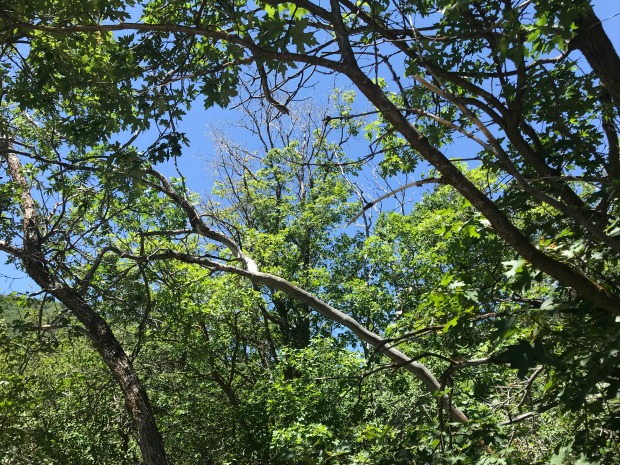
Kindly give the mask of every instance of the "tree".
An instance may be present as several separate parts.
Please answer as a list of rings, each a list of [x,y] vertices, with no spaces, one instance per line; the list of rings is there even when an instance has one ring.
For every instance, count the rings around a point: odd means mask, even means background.
[[[49,16],[35,5],[3,13],[8,45],[25,37],[34,49],[67,50],[77,36],[95,38],[72,49],[85,55],[102,41],[121,56],[129,58],[121,48],[136,40],[137,50],[132,49],[134,64],[144,62],[149,70],[160,70],[144,81],[146,92],[138,97],[165,114],[166,99],[190,101],[199,93],[194,84],[186,92],[177,83],[190,73],[208,103],[226,104],[237,91],[238,71],[243,64],[255,62],[267,102],[274,100],[265,77],[267,67],[286,75],[286,70],[301,64],[302,71],[292,71],[299,80],[306,69],[321,68],[345,75],[380,112],[385,121],[403,137],[410,149],[428,162],[490,221],[497,233],[526,260],[607,312],[617,313],[618,302],[611,291],[557,259],[537,249],[494,202],[473,186],[436,146],[438,136],[475,131],[484,137],[480,161],[497,164],[533,202],[550,206],[607,249],[618,252],[616,241],[606,232],[607,222],[570,187],[570,177],[578,166],[586,179],[614,177],[613,102],[618,100],[609,66],[620,62],[602,28],[585,26],[597,22],[588,2],[560,4],[543,2],[517,6],[509,2],[429,3],[367,4],[362,9],[347,3],[333,3],[328,10],[312,3],[286,4],[276,9],[267,3],[261,14],[233,4],[214,13],[205,3],[194,7],[150,3],[140,23],[97,24],[104,19],[123,20],[128,13],[108,7],[99,18],[80,18],[65,24],[72,11],[61,10]],[[67,57],[56,57],[57,62],[41,62],[42,53],[27,56],[29,71],[46,80],[50,91],[65,96],[65,90],[57,86],[65,80],[48,72]],[[408,13],[429,16],[441,7],[444,13],[434,27],[442,41],[424,35],[408,22]],[[398,93],[392,95],[367,76],[383,70],[393,70]],[[407,116],[426,116],[425,101],[430,97],[439,100],[439,115],[430,115],[432,124],[412,125]],[[396,49],[392,52],[377,49],[370,64],[360,63],[357,54],[380,39]],[[596,73],[584,75],[573,70],[573,50],[581,51]],[[123,82],[120,92],[138,76],[137,67],[117,59],[111,65],[130,67],[130,71],[108,82]],[[110,105],[102,113],[116,110],[119,127],[140,126],[132,113]],[[8,86],[22,106],[29,103],[23,96],[30,85],[17,76],[15,86]],[[610,123],[584,137],[582,124],[595,117]],[[589,161],[607,136],[611,153],[599,156],[601,163],[594,167]],[[188,44],[167,49],[160,46],[170,34]],[[570,142],[577,142],[575,151],[554,160],[554,153],[565,149]],[[394,60],[401,60],[409,85],[399,78]],[[110,31],[138,31],[142,36],[131,35],[114,39]],[[484,89],[494,79],[502,85],[497,95]],[[103,95],[97,84],[86,82],[86,92]],[[550,97],[569,118],[548,109]],[[600,79],[604,90],[594,90],[594,76]],[[547,57],[556,48],[563,52],[556,60]],[[584,91],[589,104],[576,107]],[[477,57],[481,51],[490,52],[487,61]],[[82,115],[63,117],[75,124]],[[317,37],[324,37],[327,43],[316,46]],[[169,113],[170,123],[180,114]],[[482,124],[483,115],[493,123]],[[118,126],[97,133],[101,136]],[[55,105],[46,111],[58,112]],[[84,74],[92,70],[85,64]]]
[[[448,212],[443,218],[474,237],[486,228],[512,250],[507,272],[514,281],[501,290],[492,282],[491,300],[473,308],[502,311],[502,299],[530,315],[542,315],[525,337],[495,355],[526,373],[533,361],[548,364],[567,387],[553,401],[582,406],[594,392],[614,399],[618,386],[616,334],[612,328],[620,308],[617,285],[617,185],[619,149],[616,124],[620,105],[619,58],[588,1],[422,1],[354,3],[334,0],[327,5],[301,0],[287,3],[149,2],[138,13],[114,2],[40,2],[2,7],[0,20],[3,42],[2,122],[4,165],[11,187],[22,195],[18,202],[7,188],[1,200],[23,232],[10,221],[3,223],[3,250],[20,259],[30,276],[81,320],[123,390],[141,441],[143,457],[147,463],[166,463],[146,394],[125,352],[94,308],[101,293],[84,300],[108,254],[120,256],[124,268],[140,271],[154,260],[176,260],[249,278],[255,286],[268,286],[344,325],[422,378],[432,392],[442,385],[422,364],[415,362],[351,318],[304,289],[274,275],[258,271],[255,261],[228,235],[205,223],[184,189],[169,182],[148,164],[180,154],[183,136],[176,127],[185,107],[201,97],[207,105],[227,105],[240,91],[241,73],[248,71],[256,77],[252,95],[260,95],[283,116],[291,112],[288,107],[313,72],[327,72],[346,78],[375,109],[373,146],[386,174],[413,173],[416,166],[429,164],[439,182],[453,187],[479,216],[470,224]],[[174,226],[157,224],[144,235],[144,214],[132,222],[123,220],[113,241],[105,231],[122,209],[107,206],[148,193],[151,200],[165,198],[175,206]],[[496,189],[474,181],[460,162],[449,159],[441,150],[460,136],[480,146],[471,158],[499,181]],[[80,211],[73,199],[88,175],[96,182],[100,208],[84,233],[75,228]],[[472,300],[485,282],[461,281],[456,272],[441,280],[456,297],[435,296],[445,306]],[[151,238],[188,229],[215,245],[185,248],[183,240],[167,250]],[[141,153],[132,147],[135,136],[122,143],[113,139],[121,131],[139,132],[156,127],[156,141]],[[61,211],[40,211],[41,200],[32,193],[32,185],[40,186],[43,200],[49,188],[63,198]],[[87,238],[90,256],[74,245],[74,237]],[[18,156],[32,159],[34,171],[22,171]],[[360,116],[334,114],[334,121],[357,121]],[[444,396],[444,402],[455,418],[466,419]],[[50,187],[36,178],[47,171],[52,175]],[[481,253],[474,261],[499,265]],[[84,261],[93,258],[96,266],[84,269]],[[498,322],[501,335],[513,329]],[[69,234],[59,234],[67,220]],[[140,14],[140,22],[127,21]]]
[[[149,272],[142,266],[148,262],[176,260],[250,278],[254,285],[265,284],[317,310],[329,319],[342,324],[367,343],[374,346],[421,379],[430,391],[438,390],[440,384],[422,363],[410,360],[400,350],[384,345],[381,337],[362,326],[354,319],[286,280],[272,274],[259,272],[255,262],[230,238],[207,225],[189,199],[157,171],[148,168],[141,179],[135,179],[135,168],[130,167],[129,173],[119,172],[104,183],[94,175],[100,168],[85,168],[75,165],[70,177],[63,174],[69,163],[62,162],[39,166],[44,177],[62,179],[57,191],[36,183],[41,191],[42,202],[35,202],[34,189],[27,180],[15,150],[6,142],[6,164],[12,187],[19,195],[19,201],[13,208],[15,217],[6,234],[15,243],[3,242],[1,248],[21,261],[26,270],[44,292],[56,298],[71,311],[82,324],[125,394],[126,406],[136,432],[143,459],[151,464],[167,460],[146,391],[133,365],[133,358],[140,345],[140,335],[134,353],[130,357],[100,314],[106,314],[112,322],[119,316],[121,320],[138,311],[134,317],[141,320],[138,329],[139,334],[144,331],[152,306]],[[235,258],[245,264],[245,269],[227,264],[230,258],[224,250],[220,256],[210,254],[211,245],[200,242],[202,236],[228,248]],[[466,421],[465,415],[444,396],[440,397],[448,410],[457,420]],[[177,243],[162,242],[159,237],[193,235],[194,239]],[[135,279],[140,279],[146,290],[136,298]],[[162,216],[154,218],[150,216],[159,202]],[[175,211],[164,215],[167,205],[172,205]],[[193,229],[179,229],[189,222]],[[33,139],[40,135],[35,125]],[[18,117],[13,124],[19,125],[22,120]]]
[[[75,225],[87,213],[85,207],[98,199],[85,195],[85,185],[80,183],[75,191],[76,186],[66,179],[57,195],[75,199],[78,204],[77,209],[66,215],[66,200],[60,212],[53,211],[50,216],[43,215],[36,202],[20,161],[7,138],[2,143],[6,171],[10,179],[11,196],[18,196],[18,204],[15,210],[18,222],[9,225],[7,233],[12,240],[22,241],[18,246],[2,241],[2,249],[21,261],[22,266],[28,274],[44,291],[66,306],[83,325],[99,353],[123,391],[126,405],[139,438],[143,459],[148,463],[166,463],[165,453],[152,413],[148,396],[133,367],[130,359],[106,322],[88,302],[85,295],[101,259],[96,259],[93,267],[85,275],[76,277],[70,266],[75,257],[89,252],[80,248],[76,242],[84,241],[87,248],[94,244],[88,233],[106,226],[109,216],[100,214],[91,218],[95,224],[93,229],[82,230],[83,225]],[[60,269],[53,270],[52,263],[62,264]],[[112,200],[103,192],[103,201]],[[111,215],[115,216],[119,212],[112,208]],[[22,225],[21,234],[14,230]],[[44,209],[50,206],[44,202]]]

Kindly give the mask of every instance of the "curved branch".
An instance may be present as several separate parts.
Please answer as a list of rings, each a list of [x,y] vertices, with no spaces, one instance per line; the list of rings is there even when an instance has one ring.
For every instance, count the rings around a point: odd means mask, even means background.
[[[357,87],[382,113],[387,121],[405,138],[412,148],[417,151],[438,170],[445,182],[451,185],[462,195],[481,213],[487,218],[495,232],[526,260],[535,267],[557,280],[564,286],[572,288],[579,294],[610,314],[616,315],[620,314],[620,298],[586,276],[562,262],[551,257],[536,247],[489,198],[474,185],[446,156],[416,129],[389,99],[378,85],[370,80],[359,68],[349,67],[342,70]]]
[[[230,238],[210,228],[202,219],[200,215],[193,205],[183,196],[177,192],[164,175],[153,169],[150,169],[145,171],[159,180],[159,184],[152,183],[147,181],[147,184],[165,194],[185,212],[191,225],[198,234],[213,240],[228,247],[237,258],[242,261],[248,270],[253,271],[259,270],[256,263],[242,251],[240,246]]]
[[[281,114],[289,115],[289,111],[288,108],[275,100],[272,95],[270,88],[269,90],[267,75],[263,65],[261,64],[257,64],[257,67],[265,100],[278,110]]]
[[[425,365],[412,359],[394,347],[386,343],[380,336],[366,328],[355,319],[337,309],[305,290],[283,278],[256,270],[250,270],[220,263],[211,259],[169,250],[144,256],[126,253],[112,246],[111,250],[123,257],[142,263],[147,261],[168,260],[176,260],[201,266],[214,270],[233,274],[247,278],[255,285],[261,285],[280,291],[293,298],[309,306],[329,320],[339,323],[351,331],[362,341],[371,345],[391,360],[400,365],[420,379],[430,393],[436,393],[442,386]],[[449,411],[452,419],[465,424],[469,421],[466,415],[457,407],[450,404],[448,397],[444,394],[442,401],[444,408]]]
[[[282,62],[295,62],[313,65],[336,71],[341,67],[340,63],[329,59],[301,53],[294,53],[286,51],[270,50],[262,48],[249,39],[220,30],[215,30],[171,24],[157,23],[158,24],[128,23],[122,22],[115,24],[104,24],[74,25],[61,27],[41,25],[22,22],[15,22],[12,27],[28,30],[44,32],[57,35],[68,34],[76,32],[90,32],[94,33],[101,32],[136,31],[146,33],[150,32],[171,33],[178,33],[193,36],[207,37],[216,41],[226,42],[238,45],[249,51],[256,58],[273,59]],[[233,65],[237,62],[229,62]]]
[[[492,146],[487,146],[499,159],[502,163],[503,168],[515,179],[517,185],[539,202],[547,204],[573,220],[600,241],[616,252],[620,254],[620,242],[607,234],[593,222],[588,219],[579,211],[571,206],[564,203],[534,187],[521,173],[511,160],[499,142],[484,123],[464,105],[457,100],[454,96],[430,83],[420,76],[414,75],[414,79],[423,85],[430,91],[454,103],[479,129],[487,138]],[[577,195],[569,189],[573,196]]]

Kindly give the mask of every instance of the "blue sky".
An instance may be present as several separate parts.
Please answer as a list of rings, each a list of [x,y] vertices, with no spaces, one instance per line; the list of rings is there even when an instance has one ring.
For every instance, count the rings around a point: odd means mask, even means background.
[[[210,128],[225,128],[230,129],[239,118],[234,112],[217,108],[205,110],[201,104],[197,102],[184,119],[179,129],[186,133],[191,145],[184,150],[184,156],[179,159],[179,168],[186,178],[188,187],[192,190],[202,195],[206,194],[211,190],[212,178],[207,160],[214,154],[214,148],[208,133]],[[616,0],[597,0],[593,2],[596,13],[603,22],[604,27],[617,49],[620,49],[620,2]],[[0,253],[0,294],[14,291],[21,292],[35,291],[30,280],[21,273],[12,265],[4,265],[5,256]],[[231,130],[229,135],[238,142],[245,143],[248,135],[239,130]],[[159,168],[166,174],[172,176],[176,175],[173,165],[168,163]],[[328,89],[324,92],[316,92],[324,101],[315,102],[316,106],[327,105]]]

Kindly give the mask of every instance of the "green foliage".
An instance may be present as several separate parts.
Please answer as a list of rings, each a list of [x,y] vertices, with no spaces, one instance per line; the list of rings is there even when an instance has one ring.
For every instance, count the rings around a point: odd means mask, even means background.
[[[108,463],[123,464],[136,463],[137,453],[119,391],[106,368],[94,353],[85,337],[71,329],[72,322],[61,308],[48,302],[7,297],[3,296],[1,301],[0,326],[0,356],[4,362],[0,366],[0,462],[13,464],[50,463],[83,464]],[[41,329],[39,325],[41,321],[52,329]]]
[[[596,295],[618,295],[618,96],[581,41],[600,24],[582,27],[591,12],[588,1],[412,0],[319,3],[155,0],[145,1],[33,1],[0,5],[1,136],[11,136],[2,146],[0,248],[56,282],[74,292],[67,301],[87,303],[112,326],[148,390],[172,462],[225,464],[618,463],[620,331],[613,307],[601,305]],[[0,463],[139,463],[140,459],[121,393],[70,309],[53,304],[44,287],[41,300],[2,296],[0,306]],[[151,166],[181,156],[188,141],[179,124],[192,104],[228,106],[239,97],[260,151],[222,143],[218,182],[199,214],[191,209],[202,200],[174,178],[167,196]],[[287,293],[242,278],[222,271],[244,266],[232,240],[266,272],[287,280],[330,304],[385,340],[375,349]],[[302,99],[313,69],[346,76],[356,88],[334,92],[332,112],[307,123],[294,115],[292,102]],[[413,202],[368,204],[366,178],[409,183],[412,178],[438,181]],[[386,364],[380,351],[392,344],[435,374],[442,388],[430,395],[399,367]],[[471,422],[454,424],[440,404],[445,401],[463,408]],[[369,153],[365,156],[347,154],[349,138]],[[362,228],[343,226],[361,209]],[[40,242],[24,253],[26,232]],[[10,155],[24,160],[18,175]],[[454,151],[471,165],[443,155]],[[357,111],[363,96],[373,107]],[[144,131],[154,139],[140,149]],[[260,95],[270,105],[252,107]],[[586,284],[597,291],[587,298]]]

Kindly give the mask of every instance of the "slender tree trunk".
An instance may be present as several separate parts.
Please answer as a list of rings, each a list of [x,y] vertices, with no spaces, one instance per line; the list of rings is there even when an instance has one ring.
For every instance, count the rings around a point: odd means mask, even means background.
[[[24,174],[18,157],[11,150],[10,139],[0,133],[0,152],[8,167],[8,174],[20,188],[20,202],[23,225],[23,240],[21,250],[12,249],[13,253],[21,260],[26,272],[41,288],[63,303],[84,326],[88,332],[96,348],[124,393],[126,408],[132,421],[145,465],[168,465],[162,439],[155,422],[148,396],[128,356],[104,319],[99,316],[77,291],[55,277],[42,250],[42,241],[39,229],[37,207],[30,191],[30,186]]]
[[[97,350],[110,370],[123,391],[125,399],[125,406],[131,418],[145,465],[168,465],[162,438],[157,427],[148,395],[132,364],[130,359],[108,325],[73,289],[61,285],[54,288],[48,288],[50,293],[71,310],[73,314],[86,328],[89,332]],[[28,274],[44,289],[45,284],[50,283],[49,276],[42,274],[35,264],[25,264]]]

